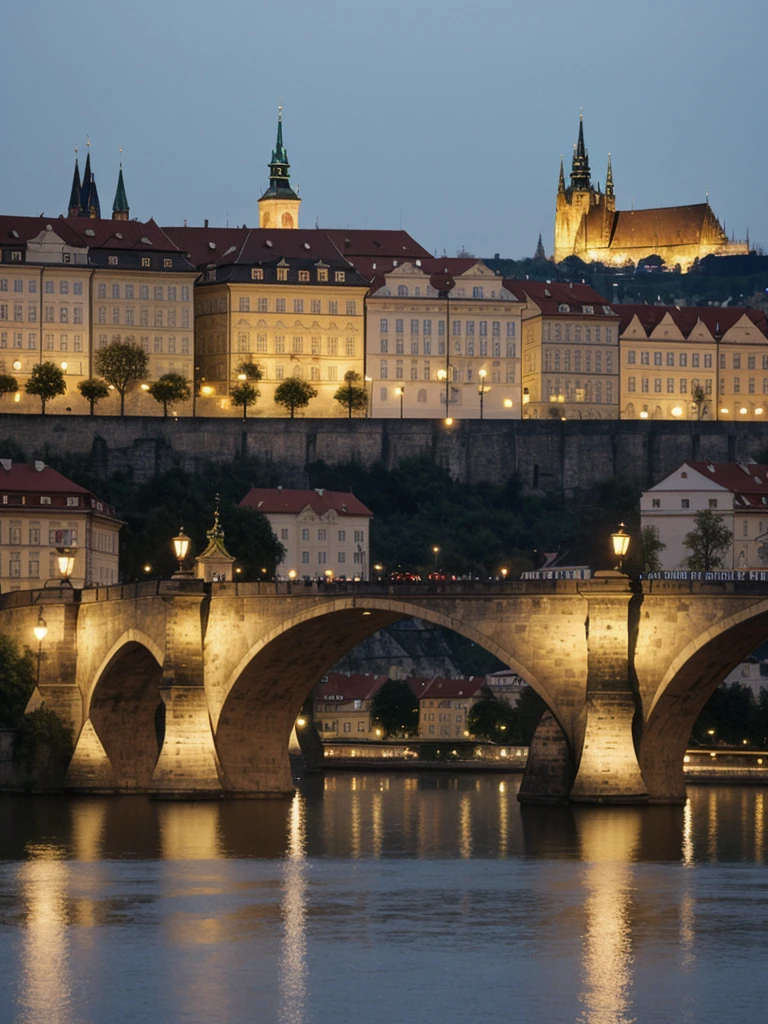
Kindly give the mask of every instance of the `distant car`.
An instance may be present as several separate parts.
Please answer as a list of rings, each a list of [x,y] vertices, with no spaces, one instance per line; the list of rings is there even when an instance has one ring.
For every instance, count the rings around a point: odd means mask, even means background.
[[[439,571],[434,571],[429,573],[428,580],[434,582],[456,581],[457,579],[456,575]]]
[[[421,582],[421,576],[415,573],[395,571],[389,574],[389,582],[394,583],[416,583]]]

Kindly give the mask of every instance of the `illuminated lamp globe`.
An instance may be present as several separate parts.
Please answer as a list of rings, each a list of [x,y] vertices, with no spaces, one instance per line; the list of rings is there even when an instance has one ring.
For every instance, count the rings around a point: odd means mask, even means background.
[[[201,388],[202,395],[206,396],[210,396],[213,392],[213,387],[206,385]]]
[[[649,415],[648,411],[647,410],[644,410],[640,411],[639,416],[642,419],[647,419]]]
[[[625,523],[620,523],[618,531],[612,534],[611,537],[614,555],[620,560],[626,556],[629,547],[630,539],[629,535],[624,532]]]
[[[683,411],[680,406],[676,406],[672,408],[671,413],[675,417],[680,417]]]
[[[747,409],[747,408],[742,406],[739,410],[739,414],[742,415],[746,415],[748,410]]]
[[[184,533],[183,526],[180,530],[179,535],[172,538],[172,543],[175,556],[179,562],[179,571],[183,571],[183,563],[189,550],[190,538]]]
[[[503,403],[504,407],[508,409],[513,407],[513,403],[512,399],[507,398],[506,400],[505,398]]]
[[[453,425],[454,421],[452,417],[446,417],[444,421],[444,422],[447,427],[451,427]]]
[[[141,390],[146,392],[150,390],[150,385],[146,383],[142,383],[140,387],[141,387]]]
[[[758,406],[754,409],[755,415],[762,415],[764,411],[762,407]]]
[[[295,580],[297,575],[297,573],[295,569],[291,569],[288,574],[290,580]]]
[[[248,376],[244,373],[239,373],[236,378],[240,381],[246,381]]]
[[[66,371],[68,368],[68,364],[65,360],[60,363],[60,367],[62,371]]]
[[[57,562],[59,572],[63,580],[68,580],[72,573],[74,568],[76,552],[74,548],[68,547],[61,547],[57,549]]]
[[[725,407],[723,407],[719,410],[721,415],[726,415],[729,413],[729,409]]]
[[[33,632],[36,640],[40,643],[45,639],[48,631],[47,624],[42,615],[42,610],[39,615],[37,623],[33,628]]]
[[[13,365],[13,369],[17,371],[21,370],[22,366],[22,365],[21,361],[17,359],[18,360],[14,360]]]

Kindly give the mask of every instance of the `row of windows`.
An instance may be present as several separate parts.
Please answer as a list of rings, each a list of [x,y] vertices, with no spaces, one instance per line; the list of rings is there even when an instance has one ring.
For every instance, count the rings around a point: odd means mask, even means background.
[[[149,336],[140,336],[139,342],[146,352],[175,354],[190,355],[190,340],[187,336],[179,339],[173,336],[165,338],[161,336],[155,336],[153,341]],[[110,340],[105,332],[98,337],[97,348],[101,349],[111,342],[119,342],[123,340],[120,334],[113,334]]]
[[[320,267],[316,269],[316,280],[319,282],[329,282],[329,271],[327,267]],[[277,266],[277,281],[289,281],[289,267]],[[251,280],[264,281],[264,268],[251,268]],[[311,274],[309,270],[298,270],[297,275],[299,283],[308,283],[311,279]],[[333,275],[334,282],[339,283],[345,283],[346,277],[346,271],[335,271]]]
[[[588,326],[554,323],[556,324],[547,323],[544,328],[544,336],[546,341],[559,341],[590,342],[610,344],[614,342],[613,328],[609,326]]]
[[[316,562],[319,566],[328,564],[327,551],[320,551],[316,553]],[[306,565],[311,564],[311,553],[305,550],[301,552],[301,564]],[[357,551],[353,553],[353,563],[359,565],[363,563],[364,557],[364,552]],[[337,564],[346,564],[346,553],[342,551],[337,552],[336,559]]]
[[[284,354],[288,352],[298,355],[309,354],[317,356],[325,354],[332,356],[339,356],[339,341],[338,337],[326,338],[325,350],[323,354],[322,337],[313,335],[309,340],[309,346],[305,345],[305,338],[301,336],[291,336],[289,348],[286,336],[278,335],[274,336],[271,349],[268,345],[268,335],[258,334],[256,338],[255,350],[256,354],[265,354],[271,351],[277,354]],[[249,332],[238,332],[237,344],[239,353],[245,353],[251,351],[251,337]],[[344,338],[344,354],[349,357],[354,357],[356,353],[356,342],[354,338]]]
[[[136,322],[134,307],[127,307],[123,309],[119,307],[111,307],[110,316],[110,322],[114,325],[124,324],[132,327]],[[161,327],[166,326],[170,328],[177,328],[177,310],[172,308],[166,310],[155,308],[153,316],[154,327]],[[149,326],[149,308],[140,308],[139,313],[139,326]],[[97,324],[106,324],[108,320],[107,307],[97,307]],[[180,326],[184,329],[188,329],[190,325],[190,314],[189,309],[183,308],[181,312],[181,322]]]
[[[482,337],[489,335],[488,325],[491,324],[490,336],[495,337],[501,337],[502,331],[502,321],[496,321],[452,320],[452,334],[459,336],[463,334],[470,336],[477,334]],[[421,327],[421,334],[429,335],[433,334],[433,321],[429,319],[420,320],[413,317],[410,321],[410,335],[418,335]],[[517,334],[516,321],[507,321],[505,332],[507,338],[515,338]],[[380,334],[385,337],[389,332],[389,318],[380,318]],[[395,319],[394,326],[395,334],[404,334],[405,319]],[[436,332],[440,337],[445,335],[446,320],[436,320],[437,328]]]
[[[320,729],[324,732],[338,732],[338,721],[335,720],[331,721],[323,721]],[[368,731],[368,724],[364,721],[357,721],[357,731],[360,733],[364,733]],[[350,733],[352,730],[352,723],[348,721],[344,721],[342,724],[344,733]]]
[[[5,529],[1,530],[5,535],[4,542],[11,546],[17,546],[22,545],[22,525],[10,525],[7,529],[7,535]],[[26,543],[31,546],[39,546],[41,542],[41,526],[32,525],[28,527]],[[61,529],[49,528],[48,533],[48,546],[59,546],[63,545]],[[68,546],[77,546],[77,529],[71,529],[67,532]]]
[[[656,350],[653,354],[653,366],[660,366],[675,367],[677,358],[677,365],[681,368],[686,368],[688,364],[688,355],[691,359],[690,367],[697,368],[701,366],[702,353],[694,352],[690,353],[669,351],[665,353]],[[640,358],[640,365],[650,365],[650,352],[645,350],[639,352]],[[627,352],[627,365],[635,365],[637,361],[637,353],[634,349]],[[712,368],[712,353],[703,353],[703,368]]]
[[[251,312],[251,298],[247,296],[240,296],[239,301],[239,312]],[[301,314],[305,313],[305,299],[293,299],[292,304],[293,313]],[[258,312],[268,312],[268,298],[257,298],[254,310]],[[353,300],[345,302],[345,309],[346,315],[353,316],[357,315],[357,303]],[[320,314],[322,310],[322,301],[313,299],[309,301],[310,312]],[[277,299],[275,312],[286,312],[286,299]],[[338,301],[329,301],[328,306],[328,312],[338,314]]]
[[[306,367],[298,363],[288,364],[278,363],[274,364],[274,375],[272,375],[272,367],[268,364],[261,363],[260,368],[263,375],[262,379],[266,382],[273,380],[282,380],[290,376],[317,382],[324,380],[331,382],[342,380],[347,368],[340,369],[339,365],[323,365],[321,374],[321,366],[312,366]],[[215,367],[215,371],[209,368],[209,372],[213,378],[222,380],[227,378],[225,363],[220,363]]]
[[[478,355],[482,357],[491,356],[495,358],[502,358],[502,344],[500,339],[491,339],[490,345],[487,337],[481,337],[477,343],[474,338],[467,338],[464,344],[460,341],[455,341],[453,347],[454,354],[459,355],[465,354],[470,357]],[[431,336],[425,336],[421,339],[412,336],[409,345],[409,354],[414,355],[445,355],[445,341],[441,340],[433,347]],[[390,349],[390,338],[380,338],[380,354],[387,354],[392,353],[398,355],[405,354],[405,343],[403,337],[396,337],[394,349]],[[506,358],[516,358],[516,341],[507,341],[504,348]]]
[[[147,301],[150,297],[150,285],[142,284],[137,287],[131,284],[122,285],[118,283],[112,283],[109,287],[109,294],[112,299],[121,299],[132,300],[136,298]],[[185,285],[179,288],[174,285],[164,286],[156,284],[153,288],[153,300],[160,301],[177,302],[179,294],[181,302],[188,302],[190,298],[190,287]],[[108,287],[106,283],[100,282],[97,286],[97,298],[102,299],[108,298]]]
[[[433,380],[432,365],[429,361],[423,362],[420,372],[417,360],[411,360],[409,370],[409,380]],[[475,371],[474,367],[461,368],[452,366],[451,381],[455,384],[462,383],[465,379],[468,384],[475,382]],[[382,358],[379,367],[379,377],[383,380],[389,379],[390,361]],[[395,360],[395,368],[394,379],[399,380],[405,379],[404,360]],[[506,383],[515,384],[515,364],[506,366],[504,375]],[[502,374],[500,369],[492,369],[490,376],[490,383],[501,383]],[[478,381],[489,380],[478,375]],[[445,369],[441,365],[439,369]],[[440,379],[435,375],[435,379]]]
[[[317,530],[317,541],[326,541],[328,531],[325,527]],[[360,530],[354,530],[354,541],[359,543],[364,541],[364,531]],[[310,532],[309,528],[302,528],[301,533],[301,538],[304,542],[310,540]],[[346,542],[346,530],[341,529],[337,531],[337,540],[340,542]],[[281,540],[289,540],[289,528],[281,528]]]
[[[560,350],[544,350],[544,372],[557,372],[561,370],[569,373],[573,367],[573,372],[600,373],[613,373],[613,352],[595,352],[593,361],[593,354],[589,351],[582,352],[578,350],[574,351],[566,350],[562,351],[562,360]]]
[[[614,400],[614,390],[612,381],[587,381],[583,383],[578,380],[573,381],[567,380],[562,384],[560,380],[550,382],[549,387],[544,389],[545,395],[548,389],[548,397],[550,402],[558,401],[561,395],[567,402],[584,402],[596,404],[612,404]]]
[[[689,394],[688,378],[680,378],[666,378],[666,393],[674,395],[677,391],[681,394]],[[660,376],[652,379],[652,389],[654,393],[662,393],[663,389],[663,380]],[[703,383],[703,389],[706,395],[711,395],[713,390],[713,382],[711,378],[706,378]],[[651,390],[649,377],[642,377],[640,391],[646,393]],[[637,390],[635,377],[627,377],[627,392],[633,392]],[[690,383],[690,391],[692,395],[702,384],[697,378],[693,378]]]

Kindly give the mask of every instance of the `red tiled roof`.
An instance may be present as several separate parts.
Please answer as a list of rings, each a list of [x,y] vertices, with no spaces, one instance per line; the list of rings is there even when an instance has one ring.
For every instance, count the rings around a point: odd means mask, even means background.
[[[100,500],[89,490],[70,480],[54,469],[40,462],[30,465],[23,463],[13,463],[10,459],[0,458],[0,493],[10,496],[15,495],[85,496],[103,505],[104,513],[114,515],[114,509]]]
[[[607,300],[588,285],[557,282],[546,282],[508,279],[502,282],[505,288],[522,299],[527,297],[540,308],[542,312],[548,316],[555,315],[573,315],[582,313],[582,305],[590,305],[594,307],[594,313],[589,316],[608,316],[612,318],[616,316]],[[563,303],[570,307],[568,312],[560,312],[559,307]],[[610,309],[607,314],[603,307]]]
[[[0,244],[11,245],[15,242],[24,243],[30,241],[48,229],[60,237],[67,245],[82,248],[131,249],[165,252],[177,251],[177,247],[168,235],[151,219],[147,222],[129,221],[118,221],[109,219],[28,217],[0,216]]]
[[[386,675],[357,674],[347,675],[343,673],[328,673],[327,680],[318,684],[315,690],[315,699],[322,701],[341,696],[343,700],[338,701],[339,705],[355,700],[370,700],[387,679]]]
[[[768,466],[754,463],[691,461],[684,464],[706,478],[732,492],[747,496],[752,495],[759,499],[764,495],[768,496]]]
[[[469,678],[454,678],[434,677],[422,692],[420,697],[430,699],[446,699],[469,698],[475,696],[485,683],[485,676]]]
[[[309,505],[318,516],[332,509],[340,515],[363,516],[373,517],[373,513],[351,493],[329,491],[324,489],[310,490],[279,488],[252,488],[240,503],[240,507],[251,507],[265,514],[272,513],[290,513],[297,514]]]
[[[374,258],[378,256],[387,256],[403,261],[419,258],[428,258],[432,255],[405,231],[401,230],[351,229],[317,229],[327,235],[330,240],[336,247],[340,254],[349,260],[353,256],[366,256]]]
[[[622,334],[636,315],[647,337],[656,328],[666,315],[669,315],[684,337],[687,338],[700,320],[714,338],[719,339],[745,315],[763,335],[768,336],[768,319],[763,311],[750,307],[693,307],[617,304],[612,307],[620,317],[620,327]]]

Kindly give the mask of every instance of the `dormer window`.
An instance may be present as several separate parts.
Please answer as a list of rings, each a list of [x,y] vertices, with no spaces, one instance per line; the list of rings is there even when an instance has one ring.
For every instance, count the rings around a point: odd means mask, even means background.
[[[345,271],[335,271],[335,283],[345,283]]]
[[[288,281],[288,267],[277,267],[277,281]]]
[[[147,268],[151,267],[151,257],[141,257],[141,265],[143,268]]]
[[[252,268],[251,273],[251,279],[254,280],[263,281],[264,277],[264,272],[262,268]]]
[[[116,256],[109,256],[108,259],[108,263],[110,266],[114,266],[118,265],[118,257]]]
[[[317,273],[317,278],[319,282],[328,282],[328,270],[325,268],[318,268]]]
[[[300,270],[298,273],[298,278],[299,282],[309,282],[310,278],[310,273],[306,270]]]
[[[570,306],[565,303],[560,303],[558,306],[558,312],[562,313],[566,313],[570,312]]]
[[[78,497],[69,496],[67,499],[67,507],[74,507],[79,506],[80,501]]]
[[[172,266],[172,259],[170,258],[164,258],[163,262],[163,266],[166,268],[171,268]]]
[[[41,496],[40,499],[40,505],[51,505],[51,500],[50,496]]]
[[[594,306],[590,305],[584,305],[583,308],[583,313],[586,314],[594,314]]]

